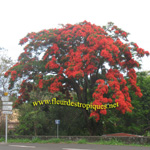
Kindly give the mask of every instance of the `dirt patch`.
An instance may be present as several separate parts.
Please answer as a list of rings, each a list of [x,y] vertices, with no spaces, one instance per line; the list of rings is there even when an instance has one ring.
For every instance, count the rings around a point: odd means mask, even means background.
[[[112,134],[107,134],[102,136],[107,136],[120,137],[142,137],[139,135],[137,135],[125,133],[116,133]]]

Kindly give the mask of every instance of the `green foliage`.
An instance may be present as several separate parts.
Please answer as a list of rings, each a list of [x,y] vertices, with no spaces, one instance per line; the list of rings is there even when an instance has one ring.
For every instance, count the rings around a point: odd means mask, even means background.
[[[60,119],[59,131],[59,135],[65,136],[70,135],[88,135],[88,131],[87,128],[85,120],[84,122],[84,117],[81,109],[66,106],[50,105],[48,107],[48,111],[42,111],[42,107],[38,107],[34,110],[33,106],[32,106],[29,104],[22,104],[24,105],[20,106],[20,113],[19,120],[20,122],[19,127],[18,127],[16,132],[20,134],[21,135],[35,135],[35,130],[34,128],[36,124],[37,135],[56,135],[56,126],[55,121],[56,119]]]
[[[97,142],[93,142],[96,144],[110,145],[125,145],[125,143],[120,141],[116,139],[113,139],[109,140],[101,140]]]
[[[33,138],[32,139],[32,143],[37,143],[42,140],[38,139],[40,138],[35,137]]]
[[[4,142],[6,140],[4,138],[0,138],[0,142]]]
[[[42,111],[40,107],[38,108],[33,108],[33,106],[31,104],[25,103],[20,106],[20,110],[19,113],[20,113],[19,117],[19,121],[20,123],[18,129],[17,127],[17,132],[22,135],[30,135],[43,134],[47,132],[48,122],[48,118],[47,120],[46,113],[43,111]]]
[[[142,98],[140,98],[136,96],[132,93],[131,92],[131,96],[133,100],[134,101],[132,101],[134,109],[133,108],[133,113],[129,115],[128,119],[129,123],[129,126],[131,126],[129,131],[134,132],[136,132],[138,134],[143,134],[147,131],[150,130],[150,79],[149,72],[141,72],[137,73],[137,85],[140,86],[141,90],[143,94]]]
[[[87,140],[85,139],[81,139],[76,142],[79,144],[86,144],[87,142]]]
[[[56,127],[55,120],[58,119],[60,120],[59,130],[59,134],[62,135],[66,136],[69,135],[87,135],[88,133],[88,132],[82,111],[81,109],[67,106],[51,105],[49,107],[49,114],[48,112],[47,116],[50,120],[50,135],[56,135]]]
[[[4,116],[2,117],[2,115],[0,119],[1,119],[0,130],[0,134],[3,135],[5,134],[5,120]],[[2,105],[2,104],[1,103],[1,105]]]
[[[146,136],[150,137],[150,131],[146,131],[145,136]]]
[[[16,131],[17,134],[24,135],[56,135],[56,126],[55,122],[56,118],[61,120],[61,124],[59,126],[59,135],[87,135],[88,133],[87,126],[81,109],[72,107],[56,105],[43,105],[35,107],[33,107],[32,103],[25,103],[19,106],[19,114],[20,112],[19,119],[19,126]],[[37,91],[34,91],[30,92],[30,102],[36,101],[39,100],[46,100],[44,99],[50,100],[55,97],[57,97],[57,94],[51,94],[46,91],[39,91],[37,94]],[[63,101],[63,95],[59,93],[60,99],[61,101],[61,97]]]
[[[8,142],[11,143],[31,143],[31,140],[29,139],[8,139]]]
[[[48,142],[51,143],[60,143],[61,141],[65,141],[58,138],[51,138],[53,139],[49,139]]]
[[[120,141],[116,139],[105,140],[101,140],[93,142],[89,142],[85,139],[81,139],[75,142],[75,141],[66,140],[57,138],[54,138],[46,140],[41,140],[38,138],[33,139],[35,140],[25,139],[8,139],[8,143],[67,143],[82,144],[93,144],[108,145],[129,145],[136,146],[140,146],[144,147],[142,146],[150,147],[150,145],[148,144],[142,144],[140,145],[141,144],[132,143],[128,144],[124,142]],[[0,142],[4,142],[5,140],[4,138],[0,138]]]

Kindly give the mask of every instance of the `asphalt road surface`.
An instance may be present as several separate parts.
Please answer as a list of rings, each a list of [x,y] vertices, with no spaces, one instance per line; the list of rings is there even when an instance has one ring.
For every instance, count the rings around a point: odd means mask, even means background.
[[[129,146],[121,146],[107,145],[103,145],[87,144],[43,144],[33,143],[35,144],[31,143],[11,143],[7,144],[3,143],[0,143],[0,150],[150,150],[150,147],[145,147]]]

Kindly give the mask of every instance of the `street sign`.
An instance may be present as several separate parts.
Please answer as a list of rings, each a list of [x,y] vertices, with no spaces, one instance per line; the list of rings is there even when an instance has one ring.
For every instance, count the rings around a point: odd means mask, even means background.
[[[2,96],[1,100],[4,101],[9,101],[9,97],[7,96]]]
[[[12,110],[12,106],[4,106],[6,105],[2,106],[2,110],[7,110],[5,111],[9,110]]]
[[[5,91],[4,96],[7,96],[9,94],[6,92]]]
[[[2,111],[3,114],[12,114],[12,111]]]
[[[3,105],[12,105],[14,103],[12,102],[3,102]]]
[[[55,120],[55,124],[60,124],[60,120]]]

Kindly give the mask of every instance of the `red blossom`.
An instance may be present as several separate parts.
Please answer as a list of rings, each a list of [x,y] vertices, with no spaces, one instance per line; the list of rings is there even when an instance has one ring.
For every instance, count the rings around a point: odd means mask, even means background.
[[[16,77],[17,72],[16,71],[12,71],[11,74],[11,80],[14,81]]]
[[[4,76],[7,77],[8,77],[9,73],[9,71],[8,71],[6,72],[5,72]]]
[[[96,112],[92,112],[90,115],[90,117],[94,117],[97,123],[99,121],[100,117],[98,113]]]
[[[55,79],[53,83],[51,84],[49,88],[48,88],[51,93],[54,93],[60,91],[60,87],[62,86],[62,83],[57,80],[59,79]]]
[[[38,86],[40,87],[38,88],[43,88],[43,79],[40,79],[39,82]]]
[[[150,54],[150,52],[146,51],[143,53],[146,54],[148,57]]]
[[[119,31],[117,30],[114,32],[117,34],[119,34]]]
[[[125,32],[120,33],[122,34],[122,36],[126,37],[127,35],[127,33]]]
[[[57,53],[59,49],[58,45],[54,43],[52,47],[51,48],[51,49],[55,55]]]
[[[48,69],[56,69],[60,67],[58,66],[60,65],[56,64],[56,58],[54,57],[53,56],[52,60],[47,63],[45,67],[46,69],[50,68]]]

